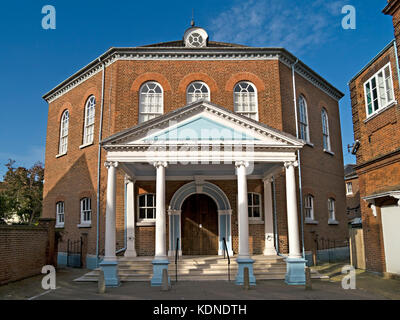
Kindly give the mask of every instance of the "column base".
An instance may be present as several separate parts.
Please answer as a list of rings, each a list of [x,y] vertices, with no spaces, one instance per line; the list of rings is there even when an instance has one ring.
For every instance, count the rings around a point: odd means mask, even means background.
[[[137,257],[137,254],[135,250],[126,250],[124,254],[125,257]]]
[[[256,280],[253,271],[253,266],[254,260],[250,259],[243,259],[239,258],[235,261],[237,261],[238,267],[238,272],[236,278],[235,284],[238,285],[243,285],[244,283],[244,268],[247,267],[249,271],[249,284],[252,285],[256,285]]]
[[[288,258],[286,259],[287,267],[287,272],[285,278],[285,283],[289,285],[305,285],[306,283],[305,268],[306,264],[306,260],[302,258]]]
[[[108,287],[118,287],[120,284],[118,274],[118,262],[116,261],[105,261],[103,260],[100,264],[100,268],[103,270],[104,274],[105,286]]]
[[[162,286],[162,278],[163,270],[166,269],[168,270],[169,261],[167,260],[156,260],[156,259],[152,261],[153,267],[153,276],[151,280],[151,286]],[[170,278],[168,275],[168,282],[170,285]]]
[[[276,256],[277,254],[277,250],[276,252],[275,248],[265,248],[263,252],[263,255],[266,256]]]

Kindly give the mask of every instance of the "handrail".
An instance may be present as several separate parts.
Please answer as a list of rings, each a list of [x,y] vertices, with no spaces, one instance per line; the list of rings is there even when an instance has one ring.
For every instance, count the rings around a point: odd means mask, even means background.
[[[229,252],[227,246],[225,237],[223,238],[224,250],[224,260],[225,258],[225,251],[228,259],[228,280],[230,283],[230,261]]]
[[[178,268],[177,264],[178,260],[178,252],[179,242],[179,238],[177,238],[177,240],[175,250],[175,267],[176,283],[178,280]]]

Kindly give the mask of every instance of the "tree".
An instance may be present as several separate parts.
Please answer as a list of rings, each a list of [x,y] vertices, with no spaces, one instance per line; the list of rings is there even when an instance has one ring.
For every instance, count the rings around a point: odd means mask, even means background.
[[[44,173],[43,163],[37,162],[29,169],[22,167],[14,168],[15,161],[10,159],[6,165],[7,171],[4,176],[3,189],[0,193],[0,218],[6,219],[16,215],[22,223],[32,224],[34,220],[40,216],[42,209],[42,200]]]

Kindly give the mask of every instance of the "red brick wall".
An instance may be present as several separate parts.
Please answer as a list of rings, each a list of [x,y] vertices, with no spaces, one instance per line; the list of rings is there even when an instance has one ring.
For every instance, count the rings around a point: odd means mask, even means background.
[[[46,223],[39,226],[0,226],[0,285],[25,278],[35,275],[40,274],[43,266],[50,264],[55,266],[54,237],[54,222]]]

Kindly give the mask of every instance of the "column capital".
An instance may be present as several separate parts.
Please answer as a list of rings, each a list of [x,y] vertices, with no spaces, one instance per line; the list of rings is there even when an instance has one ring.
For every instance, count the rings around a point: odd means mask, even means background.
[[[119,164],[118,162],[114,161],[106,161],[104,164],[107,169],[109,169],[111,167],[117,168]]]
[[[126,183],[131,183],[135,184],[136,180],[137,179],[128,175],[125,175],[125,183],[128,184]]]
[[[295,161],[288,161],[284,163],[285,168],[287,169],[291,166],[296,167],[298,167],[298,162],[297,160]]]
[[[163,166],[165,169],[168,165],[169,164],[165,161],[155,161],[157,162],[153,162],[153,166],[156,168]]]
[[[236,161],[235,163],[235,167],[238,168],[242,166],[244,166],[246,169],[249,165],[249,162],[245,161]]]
[[[263,182],[266,183],[272,183],[274,181],[274,177],[273,176],[271,177],[267,177],[262,179]]]

